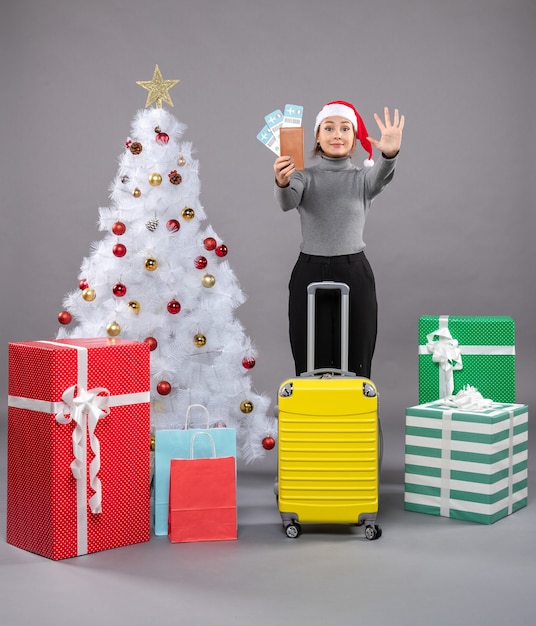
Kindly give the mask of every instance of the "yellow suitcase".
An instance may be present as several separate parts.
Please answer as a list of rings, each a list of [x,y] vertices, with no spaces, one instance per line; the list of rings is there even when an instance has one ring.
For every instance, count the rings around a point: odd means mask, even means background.
[[[287,537],[296,538],[301,532],[301,523],[335,523],[364,525],[366,539],[378,539],[381,535],[381,529],[376,523],[379,487],[379,467],[381,455],[381,432],[378,416],[378,399],[376,387],[372,381],[348,372],[348,316],[349,288],[346,284],[326,281],[310,284],[308,291],[308,372],[281,384],[278,395],[278,476],[276,489],[279,509]],[[314,326],[315,297],[317,289],[341,289],[341,369],[329,369],[313,370],[314,356]]]

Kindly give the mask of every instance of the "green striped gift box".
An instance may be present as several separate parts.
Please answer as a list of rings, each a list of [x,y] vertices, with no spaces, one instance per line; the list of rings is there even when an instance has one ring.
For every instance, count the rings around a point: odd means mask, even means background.
[[[406,408],[404,509],[411,511],[487,524],[491,524],[527,505],[528,485],[528,406],[523,404],[493,403],[489,409],[474,411],[452,409],[439,401]]]
[[[455,394],[467,385],[475,386],[484,398],[489,398],[496,402],[514,403],[516,399],[515,380],[515,324],[512,318],[505,316],[442,316],[424,316],[419,319],[419,404],[431,402],[447,395]],[[441,366],[434,361],[427,337],[439,329],[448,329],[453,339],[457,341],[460,351],[462,364],[461,368],[452,372],[454,388],[449,394],[440,394]]]

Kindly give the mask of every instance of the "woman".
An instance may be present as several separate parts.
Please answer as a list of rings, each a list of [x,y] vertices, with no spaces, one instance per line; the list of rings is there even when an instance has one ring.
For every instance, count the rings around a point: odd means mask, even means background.
[[[313,282],[330,280],[349,284],[350,291],[349,370],[369,379],[377,332],[377,305],[374,276],[364,252],[363,229],[372,200],[393,178],[405,120],[396,108],[392,122],[388,107],[384,108],[384,122],[376,113],[374,117],[381,133],[379,141],[369,137],[362,119],[353,105],[344,101],[333,101],[324,106],[317,116],[314,130],[316,145],[313,153],[321,159],[317,165],[298,171],[287,155],[280,156],[274,163],[276,199],[283,211],[297,209],[300,216],[302,235],[301,252],[292,273],[289,286],[289,326],[291,347],[297,376],[306,370],[306,356],[307,285]],[[337,294],[330,290],[322,290],[317,294],[315,367],[340,367],[340,346],[337,303]],[[364,169],[352,164],[357,138],[370,157]],[[372,145],[382,152],[376,163],[372,162]]]

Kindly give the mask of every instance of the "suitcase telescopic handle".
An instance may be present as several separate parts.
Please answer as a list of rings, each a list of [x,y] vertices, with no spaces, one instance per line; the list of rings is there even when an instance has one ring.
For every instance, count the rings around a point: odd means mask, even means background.
[[[311,373],[314,369],[315,333],[316,292],[319,290],[339,290],[341,295],[341,371],[347,371],[349,358],[348,354],[349,334],[349,294],[350,288],[346,283],[331,281],[321,281],[309,284],[307,288],[307,371]]]
[[[315,370],[307,371],[301,374],[302,377],[316,377],[320,376],[322,377],[329,376],[329,377],[338,375],[346,377],[356,377],[358,376],[354,373],[346,370],[342,370],[337,368],[320,368]]]

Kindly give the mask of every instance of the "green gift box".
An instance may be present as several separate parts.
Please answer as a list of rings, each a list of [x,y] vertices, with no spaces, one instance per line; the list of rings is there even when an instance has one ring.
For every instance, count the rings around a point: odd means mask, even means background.
[[[526,506],[528,494],[528,406],[523,404],[492,403],[488,409],[473,411],[448,407],[442,400],[408,408],[406,412],[405,451],[405,477],[404,508],[410,511],[486,524],[490,524]]]
[[[497,402],[514,403],[516,399],[515,380],[515,324],[512,318],[505,316],[443,316],[424,316],[419,319],[419,404],[427,403],[456,393],[468,385],[476,387],[484,397]]]

